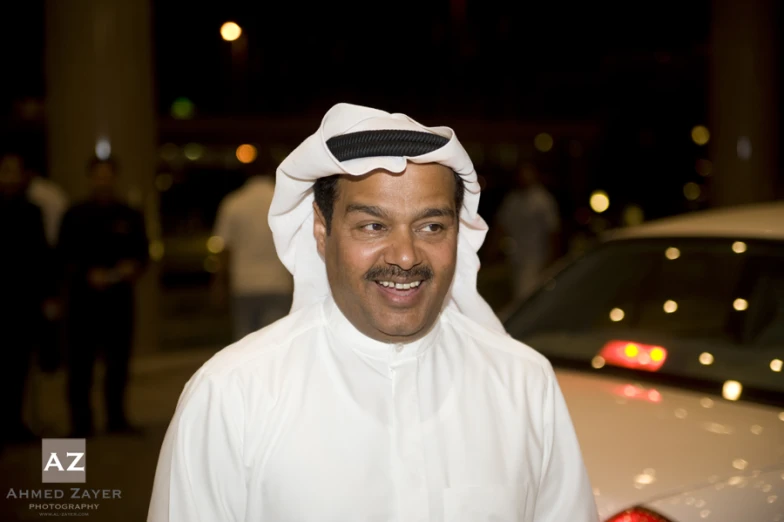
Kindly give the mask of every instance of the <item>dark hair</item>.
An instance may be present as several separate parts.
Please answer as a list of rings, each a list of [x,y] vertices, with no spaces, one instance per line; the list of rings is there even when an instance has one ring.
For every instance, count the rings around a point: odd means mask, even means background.
[[[119,168],[117,160],[113,157],[103,159],[96,156],[90,158],[87,164],[87,171],[88,175],[93,173],[95,168],[100,165],[108,165],[112,170],[112,172],[116,174]]]
[[[314,199],[325,219],[327,236],[331,233],[331,223],[333,215],[334,203],[338,195],[337,191],[338,181],[342,175],[338,174],[317,179],[314,185]],[[462,177],[452,170],[454,176],[455,184],[455,188],[454,199],[459,221],[459,216],[463,203],[465,187]]]

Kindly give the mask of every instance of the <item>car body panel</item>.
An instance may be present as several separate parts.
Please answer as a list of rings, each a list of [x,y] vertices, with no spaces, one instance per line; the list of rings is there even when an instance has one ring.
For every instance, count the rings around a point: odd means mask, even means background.
[[[561,367],[554,361],[560,386],[567,402],[593,488],[601,521],[634,506],[647,507],[677,522],[715,521],[784,522],[784,407],[763,405],[742,400],[735,401],[671,385],[655,384],[655,375],[620,377],[601,368],[578,370]],[[733,241],[765,240],[784,243],[784,201],[688,213],[635,226],[607,231],[601,238],[603,243],[644,239],[724,238]],[[542,276],[541,288],[553,287],[563,271],[568,271],[573,261],[563,259]],[[551,331],[547,337],[565,337],[552,356],[569,359],[573,336]],[[519,305],[512,305],[504,316],[506,320]],[[781,374],[772,372],[765,377],[776,378]]]
[[[622,510],[654,499],[726,480],[741,473],[749,474],[775,465],[784,465],[784,413],[778,408],[749,403],[728,401],[721,398],[671,387],[647,385],[601,374],[559,369],[556,374],[567,402],[591,480],[600,514],[604,519]]]
[[[607,232],[603,240],[613,240],[631,238],[666,237],[719,237],[773,240],[784,241],[784,201],[770,203],[715,209],[685,214],[653,221],[636,226],[612,230]]]
[[[699,522],[715,520],[747,521],[752,522],[784,522],[784,466],[777,466],[767,470],[757,470],[750,473],[738,473],[727,479],[695,490],[688,490],[676,495],[654,501],[644,506],[676,522]]]

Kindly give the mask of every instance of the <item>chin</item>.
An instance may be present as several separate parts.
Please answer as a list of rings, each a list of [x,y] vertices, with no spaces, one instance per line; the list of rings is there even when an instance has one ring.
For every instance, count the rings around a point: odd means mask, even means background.
[[[381,322],[376,322],[376,328],[385,335],[391,337],[411,337],[421,333],[425,330],[426,326],[423,321],[389,322],[379,321]]]

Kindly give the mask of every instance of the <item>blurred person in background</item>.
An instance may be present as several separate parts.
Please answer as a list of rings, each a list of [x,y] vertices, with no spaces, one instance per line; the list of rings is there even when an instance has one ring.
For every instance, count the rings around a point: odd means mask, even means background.
[[[270,159],[250,168],[246,171],[248,178],[242,187],[226,196],[219,206],[215,223],[214,236],[220,237],[223,243],[219,268],[213,281],[213,289],[219,302],[224,303],[226,294],[231,296],[230,307],[233,323],[234,340],[238,340],[278,320],[288,313],[292,303],[293,278],[278,257],[267,218],[274,192],[274,174],[275,166]]]
[[[2,438],[0,445],[38,440],[23,421],[24,395],[32,352],[38,340],[37,336],[42,306],[51,272],[48,265],[49,250],[47,246],[41,210],[26,198],[26,181],[23,156],[15,151],[0,156],[0,233],[4,246],[3,254],[0,258],[0,315],[2,327],[2,401]]]
[[[506,250],[507,258],[512,270],[515,301],[522,300],[533,291],[543,270],[559,256],[558,244],[560,227],[560,220],[557,201],[542,183],[538,169],[533,163],[523,162],[517,169],[517,187],[505,197],[498,211],[496,222],[496,237],[511,239]]]
[[[69,200],[64,190],[56,183],[28,167],[25,172],[27,180],[27,198],[41,209],[47,242],[52,249],[56,248],[62,218],[69,206]],[[60,299],[55,285],[51,285],[43,309],[43,316],[40,346],[38,350],[39,356],[38,362],[43,371],[54,371],[59,367],[61,359],[60,342],[62,312]]]
[[[62,219],[69,206],[69,200],[64,190],[56,183],[31,169],[26,169],[26,175],[29,181],[27,192],[27,196],[30,201],[38,206],[41,210],[43,217],[47,241],[51,247],[55,247],[57,240]]]
[[[61,259],[64,264],[66,283],[65,319],[68,368],[68,395],[71,411],[72,436],[86,437],[95,433],[90,400],[94,366],[98,352],[102,349],[106,366],[105,393],[107,412],[107,428],[110,433],[134,433],[139,431],[129,423],[125,409],[125,400],[134,326],[134,283],[146,267],[148,260],[148,244],[143,214],[117,200],[116,189],[117,165],[113,159],[102,160],[95,157],[88,166],[92,194],[88,200],[72,206],[63,217],[58,244]]]

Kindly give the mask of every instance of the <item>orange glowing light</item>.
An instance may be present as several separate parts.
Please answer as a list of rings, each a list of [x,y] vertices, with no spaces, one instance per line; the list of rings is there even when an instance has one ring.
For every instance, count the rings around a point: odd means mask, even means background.
[[[236,148],[236,156],[239,161],[245,164],[251,163],[256,159],[257,155],[257,149],[253,145],[247,144],[243,144]]]

